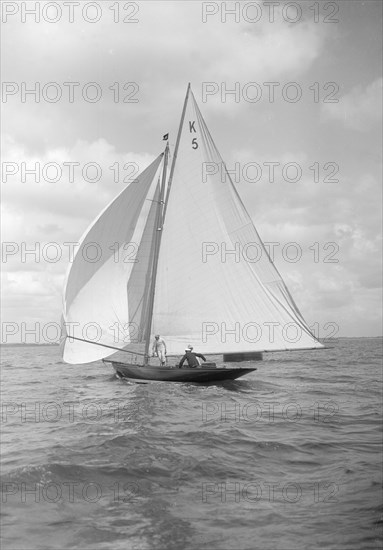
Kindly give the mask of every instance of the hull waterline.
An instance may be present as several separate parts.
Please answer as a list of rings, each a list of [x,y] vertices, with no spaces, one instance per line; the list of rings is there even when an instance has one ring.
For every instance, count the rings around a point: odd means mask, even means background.
[[[229,380],[233,380],[257,370],[255,367],[243,368],[210,367],[206,368],[202,367],[192,368],[160,367],[142,366],[107,360],[102,360],[106,363],[111,363],[117,375],[123,378],[135,380],[145,380],[175,382],[193,382],[202,383]]]

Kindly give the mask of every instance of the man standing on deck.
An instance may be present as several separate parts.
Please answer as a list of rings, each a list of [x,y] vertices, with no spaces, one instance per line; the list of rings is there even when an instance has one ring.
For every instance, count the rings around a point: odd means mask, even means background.
[[[204,360],[202,361],[206,361],[206,358],[201,354],[195,353],[193,352],[193,348],[190,344],[185,350],[185,354],[182,358],[179,364],[179,368],[182,368],[184,361],[186,360],[189,368],[194,368],[199,367],[200,363],[197,358],[200,358]]]
[[[156,334],[155,337],[152,348],[152,356],[156,355],[159,358],[161,366],[165,366],[166,362],[166,353],[167,353],[165,341],[161,338],[159,334]]]

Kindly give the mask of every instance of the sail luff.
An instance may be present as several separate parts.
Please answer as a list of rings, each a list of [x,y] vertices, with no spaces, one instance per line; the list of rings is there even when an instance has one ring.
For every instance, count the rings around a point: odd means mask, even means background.
[[[156,237],[154,253],[151,286],[149,293],[149,307],[148,320],[146,328],[145,343],[145,360],[148,361],[151,335],[151,331],[153,311],[154,299],[158,261],[162,231],[164,216],[164,198],[167,169],[169,150],[169,146],[167,143],[164,154],[164,161],[162,177],[159,200],[157,210],[156,225]]]
[[[164,208],[164,212],[163,217],[165,218],[167,207],[171,186],[173,179],[176,162],[182,131],[186,111],[188,100],[189,94],[191,91],[191,85],[189,82],[188,85],[182,112],[178,131],[177,136],[170,172],[165,202]]]

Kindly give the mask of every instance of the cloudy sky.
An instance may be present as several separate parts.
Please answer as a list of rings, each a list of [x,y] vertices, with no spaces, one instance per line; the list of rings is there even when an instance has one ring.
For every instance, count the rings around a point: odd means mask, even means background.
[[[380,1],[280,2],[273,10],[263,2],[225,2],[176,1],[102,2],[2,2],[3,111],[2,240],[3,341],[23,341],[22,330],[60,321],[62,287],[70,258],[70,243],[77,243],[85,228],[115,195],[163,149],[162,134],[170,133],[170,146],[174,146],[186,86],[189,81],[217,146],[230,170],[238,169],[232,178],[264,242],[274,243],[274,260],[305,318],[320,336],[376,336],[381,334],[381,214],[382,46],[381,41],[382,5]],[[36,5],[37,14],[24,13],[32,5]],[[36,167],[38,176],[27,172]],[[36,255],[25,253],[35,247]]]

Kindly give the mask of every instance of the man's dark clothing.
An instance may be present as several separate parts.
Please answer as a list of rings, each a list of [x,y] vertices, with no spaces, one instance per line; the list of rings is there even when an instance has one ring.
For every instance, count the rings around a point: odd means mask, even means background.
[[[182,358],[179,364],[179,368],[182,368],[182,366],[185,360],[187,361],[189,369],[190,368],[194,368],[199,366],[199,361],[198,363],[197,357],[199,357],[205,361],[206,361],[206,358],[201,354],[196,353],[189,351],[185,353],[185,354]]]

